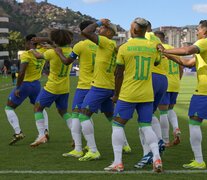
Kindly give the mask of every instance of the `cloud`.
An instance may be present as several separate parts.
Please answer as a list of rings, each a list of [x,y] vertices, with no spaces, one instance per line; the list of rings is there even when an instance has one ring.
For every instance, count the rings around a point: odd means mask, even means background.
[[[90,4],[102,2],[106,1],[108,0],[81,0],[85,3]]]
[[[193,8],[193,11],[200,13],[207,13],[207,4],[197,4],[193,5],[192,10]]]

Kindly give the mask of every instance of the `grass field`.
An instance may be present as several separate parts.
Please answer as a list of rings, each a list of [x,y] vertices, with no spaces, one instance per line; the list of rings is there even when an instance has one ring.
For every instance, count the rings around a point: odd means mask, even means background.
[[[74,158],[62,158],[62,153],[72,150],[70,146],[71,141],[71,137],[65,123],[57,113],[54,105],[49,109],[47,109],[49,117],[50,135],[51,139],[49,143],[45,144],[34,149],[30,148],[29,144],[34,141],[37,135],[33,112],[33,108],[27,100],[16,110],[22,130],[26,136],[24,140],[19,142],[13,146],[9,146],[8,144],[13,134],[13,131],[6,119],[4,108],[8,96],[12,88],[10,78],[4,79],[0,78],[0,117],[1,121],[0,125],[1,129],[0,138],[0,179],[70,179],[125,179],[136,179],[134,178],[147,179],[205,179],[207,171],[196,172],[192,171],[187,172],[183,172],[182,164],[189,162],[193,157],[189,142],[189,132],[188,128],[187,115],[190,98],[195,88],[196,82],[196,78],[193,76],[184,76],[181,87],[181,91],[178,98],[178,102],[175,108],[179,119],[179,123],[182,133],[182,142],[177,146],[167,149],[163,156],[164,169],[167,173],[157,174],[152,174],[151,171],[152,167],[150,166],[140,170],[134,169],[133,166],[142,156],[142,150],[137,132],[138,126],[136,120],[136,116],[135,114],[133,120],[129,121],[126,127],[126,132],[129,143],[132,149],[132,153],[124,155],[123,157],[126,173],[117,174],[111,173],[104,173],[103,168],[110,164],[113,159],[113,154],[111,142],[111,125],[102,114],[94,115],[93,117],[95,125],[95,133],[97,145],[102,157],[100,160],[89,162],[80,162]],[[207,126],[204,122],[202,127],[203,131],[203,148],[204,160],[207,161],[207,144],[206,140],[207,132],[203,130]],[[71,78],[72,83],[71,87],[72,87],[70,98],[70,108],[77,81],[76,77]],[[46,78],[42,78],[43,85]]]

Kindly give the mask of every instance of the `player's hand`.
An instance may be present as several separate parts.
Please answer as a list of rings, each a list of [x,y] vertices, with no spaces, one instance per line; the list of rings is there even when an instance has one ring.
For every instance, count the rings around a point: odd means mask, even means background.
[[[161,45],[163,44],[158,44],[157,46],[157,50],[161,52],[164,52],[165,48]]]
[[[111,98],[113,103],[116,103],[118,99],[118,96],[115,96],[115,95]]]
[[[108,19],[100,19],[101,23],[102,21],[103,26],[109,26],[110,22],[110,20]]]
[[[30,40],[34,43],[41,43],[43,38],[39,37],[34,37]]]
[[[54,49],[57,54],[62,54],[62,49],[58,47],[57,47],[55,48]]]
[[[16,97],[20,97],[20,90],[18,89],[16,89],[14,93]]]

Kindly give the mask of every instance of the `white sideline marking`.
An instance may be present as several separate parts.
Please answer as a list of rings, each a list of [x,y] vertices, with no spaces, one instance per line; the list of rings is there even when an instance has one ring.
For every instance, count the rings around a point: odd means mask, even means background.
[[[0,89],[0,91],[3,91],[14,88],[15,87],[11,86],[9,87]]]
[[[98,171],[82,170],[84,171],[72,170],[53,170],[55,171],[49,170],[42,171],[26,170],[2,170],[1,169],[0,174],[112,174],[110,173],[115,174],[152,174],[155,172],[151,171],[138,171],[140,170],[134,171],[126,171],[118,173],[119,172],[114,172]],[[207,170],[166,170],[161,174],[192,174],[197,173],[206,174],[207,172]]]

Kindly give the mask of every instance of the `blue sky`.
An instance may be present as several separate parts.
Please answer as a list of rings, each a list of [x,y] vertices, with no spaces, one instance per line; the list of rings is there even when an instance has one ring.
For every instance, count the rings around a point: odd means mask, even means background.
[[[197,25],[199,21],[203,19],[207,19],[207,0],[170,0],[172,1],[164,0],[129,0],[57,0],[48,0],[48,2],[64,8],[67,7],[75,11],[79,11],[83,14],[86,14],[98,19],[101,18],[106,18],[110,19],[114,23],[119,24],[127,30],[130,28],[130,24],[133,19],[137,17],[143,17],[151,21],[153,28],[164,26],[178,26],[193,25]],[[40,0],[37,1],[40,2]]]

